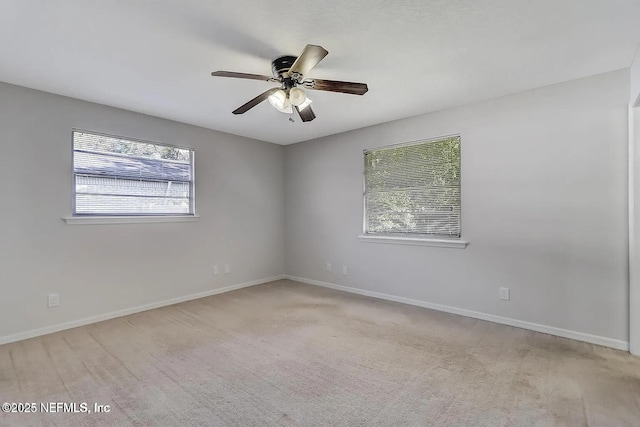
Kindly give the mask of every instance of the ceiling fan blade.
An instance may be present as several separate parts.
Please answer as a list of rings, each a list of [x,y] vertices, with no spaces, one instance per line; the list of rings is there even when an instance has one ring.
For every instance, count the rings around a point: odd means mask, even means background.
[[[298,106],[295,106],[295,108],[303,122],[307,122],[311,121],[316,118],[316,117],[310,105],[308,105],[308,106],[301,110],[300,110]]]
[[[256,80],[267,81],[279,81],[271,76],[244,73],[225,71],[216,71],[211,73],[212,76],[225,77],[239,78]]]
[[[317,79],[311,79],[313,80],[308,80],[303,83],[304,87],[315,90],[338,92],[357,95],[364,95],[368,90],[367,84],[363,83],[359,83],[338,81]]]
[[[281,88],[277,87],[268,90],[257,96],[243,105],[232,112],[234,114],[242,114],[254,107],[265,100],[271,95]]]
[[[329,52],[322,47],[308,44],[292,65],[288,73],[291,75],[297,73],[301,75],[305,75],[325,57]]]

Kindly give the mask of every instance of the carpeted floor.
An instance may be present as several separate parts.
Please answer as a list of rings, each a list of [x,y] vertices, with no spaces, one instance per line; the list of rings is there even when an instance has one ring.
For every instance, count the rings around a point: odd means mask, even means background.
[[[263,426],[276,425],[315,426],[546,426],[551,425],[640,426],[640,359],[621,351],[468,318],[339,292],[283,280],[23,341],[0,346],[0,401],[37,403],[37,414],[0,413],[0,426],[25,425],[79,426],[90,425],[159,425],[176,426],[199,425]],[[77,411],[94,410],[94,404],[109,405],[110,413],[43,413],[41,403],[55,411],[75,402]]]

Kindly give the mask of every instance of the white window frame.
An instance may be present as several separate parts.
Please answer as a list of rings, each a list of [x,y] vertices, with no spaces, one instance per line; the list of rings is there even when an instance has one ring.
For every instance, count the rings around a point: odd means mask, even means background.
[[[196,213],[195,188],[195,151],[193,148],[146,140],[75,128],[73,128],[71,133],[72,195],[72,215],[61,218],[69,225],[110,224],[145,223],[179,222],[187,222],[198,221],[200,217]],[[144,143],[156,145],[164,147],[184,149],[190,151],[190,165],[191,179],[189,183],[189,213],[184,214],[162,213],[121,214],[117,213],[110,214],[100,213],[76,213],[76,177],[74,157],[75,148],[74,139],[74,135],[76,132],[108,137],[115,138],[127,141]]]
[[[443,238],[435,237],[430,237],[426,234],[382,233],[369,233],[368,229],[366,203],[366,170],[363,168],[363,186],[362,201],[363,203],[362,234],[358,236],[359,240],[365,243],[378,243],[408,245],[419,246],[427,246],[464,249],[470,243],[462,238],[462,214],[460,218],[460,237]],[[453,134],[403,143],[365,149],[363,152],[364,157],[369,152],[375,150],[399,148],[409,146],[424,144],[449,138],[458,137],[462,138],[460,134]],[[460,183],[460,191],[462,195],[462,183]]]

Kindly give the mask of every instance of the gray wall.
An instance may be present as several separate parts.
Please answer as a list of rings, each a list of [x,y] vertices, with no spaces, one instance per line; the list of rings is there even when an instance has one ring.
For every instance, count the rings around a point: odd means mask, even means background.
[[[631,84],[630,93],[630,103],[636,106],[640,106],[640,48],[639,48],[633,61],[630,67],[630,86]]]
[[[121,110],[5,84],[0,84],[0,239],[0,337],[156,302],[283,274],[283,147]],[[72,196],[71,131],[73,127],[123,136],[193,147],[196,154],[196,209],[201,218],[199,222],[185,223],[95,225],[68,225],[60,218],[71,214]],[[47,294],[60,292],[61,307],[47,309]],[[231,264],[231,274],[222,274],[224,263]],[[221,266],[221,274],[213,277],[213,264]]]
[[[290,146],[285,148],[285,269],[289,275],[465,309],[628,342],[627,214],[627,113],[629,94],[629,70],[623,70],[525,92],[460,108],[410,118]],[[363,149],[457,133],[462,135],[462,238],[471,242],[467,249],[458,249],[363,243],[356,238],[362,231],[362,197]],[[498,300],[498,287],[511,287],[511,302]],[[335,264],[333,273],[325,271],[326,261]],[[348,266],[349,276],[340,275],[341,265]]]
[[[629,122],[629,165],[631,169],[629,175],[629,269],[630,276],[629,293],[629,309],[630,313],[629,330],[630,353],[640,356],[640,106],[634,108],[630,107]]]
[[[629,218],[630,278],[629,303],[630,307],[630,326],[629,337],[631,353],[640,355],[640,47],[630,68],[629,147],[630,169],[629,178]]]

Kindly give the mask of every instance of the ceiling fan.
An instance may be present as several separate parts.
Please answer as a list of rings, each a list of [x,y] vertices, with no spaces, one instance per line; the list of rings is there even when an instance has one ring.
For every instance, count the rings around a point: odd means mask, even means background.
[[[311,101],[302,88],[316,90],[336,92],[359,95],[364,95],[368,90],[367,84],[359,83],[306,78],[307,73],[323,59],[329,53],[322,46],[307,44],[299,57],[291,56],[281,56],[272,61],[273,77],[269,76],[225,71],[216,71],[211,73],[212,76],[240,78],[280,83],[280,86],[269,89],[233,111],[232,114],[242,114],[264,101],[268,99],[272,106],[281,112],[291,114],[295,108],[303,122],[311,121],[316,117],[310,105]]]

